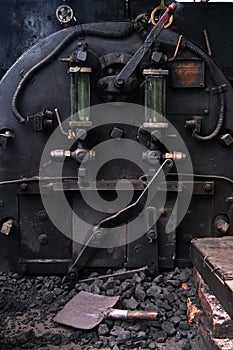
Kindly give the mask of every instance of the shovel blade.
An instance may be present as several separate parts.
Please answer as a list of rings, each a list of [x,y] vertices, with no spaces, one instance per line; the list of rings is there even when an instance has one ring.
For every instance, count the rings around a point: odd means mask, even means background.
[[[103,296],[90,293],[82,291],[70,300],[60,312],[55,316],[54,320],[59,323],[76,328],[89,330],[93,328],[99,324],[103,320],[105,312],[116,304],[119,299],[119,296],[110,297],[108,296]]]

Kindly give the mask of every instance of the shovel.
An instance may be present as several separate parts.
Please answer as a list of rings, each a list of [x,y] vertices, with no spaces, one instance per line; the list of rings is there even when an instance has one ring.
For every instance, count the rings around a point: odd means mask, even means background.
[[[159,317],[157,312],[138,311],[121,310],[117,309],[112,309],[119,299],[119,296],[110,297],[98,295],[82,291],[70,300],[66,305],[56,316],[54,320],[59,323],[76,328],[83,329],[91,329],[98,325],[105,317],[117,319],[134,319],[155,320]]]

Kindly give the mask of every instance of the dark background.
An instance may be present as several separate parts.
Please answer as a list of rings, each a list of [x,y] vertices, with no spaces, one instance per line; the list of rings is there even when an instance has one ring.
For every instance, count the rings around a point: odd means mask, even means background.
[[[123,21],[135,18],[138,14],[152,11],[154,7],[160,3],[160,1],[150,0],[69,0],[52,0],[48,1],[44,0],[0,0],[0,77],[10,67],[23,52],[45,37],[58,30],[63,29],[63,26],[57,21],[55,13],[58,6],[62,4],[67,4],[72,7],[79,24],[91,22],[106,21]],[[204,39],[203,30],[206,29],[208,33],[213,53],[213,57],[217,63],[230,79],[233,77],[233,52],[232,25],[233,3],[188,3],[178,4],[178,8],[175,14],[175,18],[173,29],[199,44],[202,48],[206,49],[206,45]],[[171,1],[166,1],[167,5]]]

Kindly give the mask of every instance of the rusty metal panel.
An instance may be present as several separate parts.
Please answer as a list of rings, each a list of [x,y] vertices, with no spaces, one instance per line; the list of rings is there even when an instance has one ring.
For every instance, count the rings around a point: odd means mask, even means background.
[[[218,338],[215,338],[212,331],[210,325],[209,327],[208,319],[205,317],[201,317],[199,320],[199,328],[198,326],[199,333],[204,343],[205,349],[206,350],[228,350],[233,349],[233,343],[232,339],[226,338],[222,339]]]
[[[167,104],[166,108],[167,112],[167,115],[172,115],[187,116],[197,115],[201,115],[205,116],[209,113],[210,107],[210,98],[210,94],[206,93],[205,89],[195,88],[174,88],[169,84],[167,87]]]
[[[56,322],[77,328],[84,329],[92,329],[101,322],[104,318],[107,310],[115,305],[119,299],[119,296],[115,296],[111,297],[94,294],[82,291],[71,299],[65,307],[59,312],[55,318]]]
[[[203,88],[205,85],[205,71],[204,62],[203,60],[193,59],[189,60],[185,59],[181,59],[174,61],[171,66],[171,79],[172,87],[175,88]]]
[[[223,308],[213,293],[205,283],[199,273],[194,268],[194,277],[195,283],[197,287],[198,295],[200,299],[203,310],[210,324],[212,333],[215,338],[226,338],[233,339],[233,321],[227,313]]]

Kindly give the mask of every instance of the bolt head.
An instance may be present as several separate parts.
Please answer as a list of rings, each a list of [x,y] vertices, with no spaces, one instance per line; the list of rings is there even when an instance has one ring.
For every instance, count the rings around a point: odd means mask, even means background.
[[[39,239],[39,243],[42,245],[47,245],[49,240],[47,235],[45,234],[41,234],[38,239]]]
[[[106,87],[106,82],[104,80],[100,80],[98,83],[98,86],[102,89]]]
[[[121,139],[123,137],[124,131],[121,129],[117,127],[114,127],[111,132],[110,135],[112,139]]]
[[[221,141],[223,145],[228,147],[229,146],[233,143],[233,137],[229,134],[225,134],[221,136]]]
[[[208,193],[209,192],[211,192],[213,188],[212,189],[212,184],[210,183],[206,183],[204,187],[204,191]]]
[[[159,211],[162,216],[165,216],[167,213],[167,209],[165,208],[161,208]]]
[[[151,132],[151,136],[154,141],[158,141],[156,140],[161,139],[161,135],[162,137],[161,132],[160,130],[153,130],[155,131]]]
[[[123,79],[119,78],[120,79],[116,79],[116,84],[118,87],[122,87],[124,84],[124,83]]]
[[[43,222],[47,220],[48,219],[48,215],[47,215],[46,211],[43,210],[39,212],[38,215],[39,220]]]
[[[115,99],[113,95],[111,94],[110,93],[107,97],[107,100],[110,102],[114,102]]]
[[[109,75],[115,74],[114,73],[114,69],[113,68],[109,68],[107,72]]]
[[[23,182],[20,186],[20,189],[25,192],[28,191],[29,187],[28,184],[24,183]]]
[[[76,136],[77,140],[82,140],[82,141],[86,139],[87,135],[87,131],[84,129],[76,129]]]

